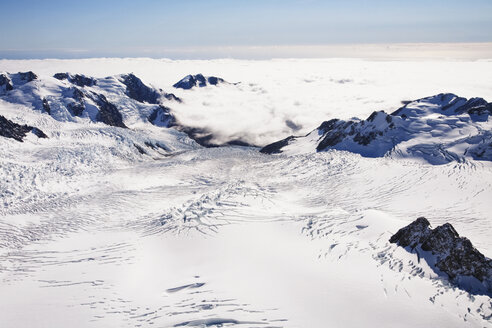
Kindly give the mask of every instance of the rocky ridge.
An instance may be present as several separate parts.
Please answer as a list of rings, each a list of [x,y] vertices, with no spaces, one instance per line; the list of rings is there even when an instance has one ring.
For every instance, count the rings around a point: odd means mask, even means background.
[[[424,217],[420,217],[409,225],[401,229],[391,237],[389,241],[407,249],[411,252],[416,252],[420,258],[424,258],[432,268],[437,269],[438,273],[445,273],[451,282],[471,292],[484,293],[492,295],[492,260],[486,257],[473,246],[470,240],[465,237],[460,237],[458,233],[451,224],[447,223],[432,229],[428,220]],[[425,253],[430,254],[433,256],[425,256]]]

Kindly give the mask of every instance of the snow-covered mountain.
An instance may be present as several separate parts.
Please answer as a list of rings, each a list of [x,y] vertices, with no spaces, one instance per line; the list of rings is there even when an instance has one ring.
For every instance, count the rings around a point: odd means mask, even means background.
[[[227,143],[245,146],[241,139],[264,144],[313,125],[312,117],[328,117],[308,105],[346,104],[347,110],[333,112],[338,118],[372,112],[353,107],[349,95],[375,91],[367,85],[349,90],[363,80],[355,71],[352,82],[339,82],[344,76],[329,76],[338,64],[324,71],[321,60],[307,63],[283,62],[278,66],[267,61],[251,70],[256,63],[228,64],[236,70],[224,70],[222,60],[216,64],[147,60],[130,68],[126,64],[107,70],[116,60],[90,61],[1,63],[13,73],[0,74],[0,296],[0,326],[10,328],[41,326],[52,327],[260,327],[492,327],[491,293],[487,289],[492,244],[491,233],[492,162],[475,160],[470,154],[475,136],[486,136],[490,131],[490,104],[483,100],[461,98],[445,94],[412,102],[390,115],[378,111],[366,120],[347,119],[322,124],[323,131],[307,137],[294,137],[278,150],[300,154],[295,156],[268,156],[251,147],[202,147],[189,136],[208,146]],[[421,160],[396,161],[395,157],[422,158],[420,153],[408,151],[409,143],[440,142],[448,153],[465,144],[469,148],[464,158],[437,166]],[[176,97],[160,89],[170,90],[180,76],[201,69],[207,73],[245,82],[192,90],[174,89]],[[343,137],[336,145],[358,146],[362,151],[315,151],[319,144],[329,142],[339,131]],[[338,92],[343,86],[347,97],[315,98],[328,90]],[[138,71],[140,64],[153,74],[120,74],[125,71]],[[296,115],[281,110],[290,104],[296,108]],[[484,289],[465,288],[471,283],[479,281]],[[399,101],[413,97],[390,94]],[[246,130],[260,138],[244,138]],[[377,107],[379,95],[367,107]],[[237,76],[241,68],[250,75]],[[430,163],[446,162],[439,157]],[[353,61],[342,67],[354,68]]]
[[[201,74],[194,75],[188,75],[183,78],[172,86],[175,88],[184,89],[186,90],[191,89],[194,87],[205,87],[211,85],[215,86],[224,83],[228,83],[224,79],[213,76],[205,76]]]
[[[25,105],[35,110],[47,113],[57,120],[62,121],[81,122],[85,121],[100,122],[110,125],[124,128],[148,121],[155,125],[167,127],[174,121],[167,107],[162,104],[171,101],[179,102],[181,100],[173,95],[145,85],[139,78],[132,74],[125,74],[103,78],[96,78],[85,76],[81,74],[57,73],[51,78],[39,79],[35,73],[30,72],[8,73],[0,73],[0,99],[11,103]]]
[[[390,114],[383,111],[374,112],[365,120],[356,119],[346,120],[333,119],[322,123],[319,127],[304,137],[292,136],[264,147],[261,152],[271,154],[279,153],[292,154],[326,151],[332,149],[354,152],[366,157],[381,157],[385,156],[422,158],[427,161],[434,164],[441,164],[455,160],[459,161],[466,157],[470,157],[479,160],[492,160],[492,104],[481,98],[466,99],[452,94],[440,94],[406,103],[403,107]]]

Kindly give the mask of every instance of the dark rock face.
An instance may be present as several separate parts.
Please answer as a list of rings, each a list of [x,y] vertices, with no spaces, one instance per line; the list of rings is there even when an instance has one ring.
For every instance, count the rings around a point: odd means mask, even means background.
[[[170,113],[170,109],[167,107],[160,105],[151,113],[151,114],[148,118],[149,121],[156,126],[169,127],[175,124],[175,120],[174,116]]]
[[[103,122],[108,125],[125,128],[127,128],[125,124],[123,123],[123,119],[121,114],[118,110],[115,105],[109,102],[104,95],[99,94],[95,94],[94,99],[98,106],[99,110],[97,117],[97,121]]]
[[[122,75],[123,80],[121,82],[126,85],[126,94],[131,98],[136,100],[140,102],[146,102],[152,104],[157,104],[160,95],[156,90],[147,86],[137,77],[133,74]]]
[[[14,139],[20,142],[23,142],[23,138],[28,134],[26,133],[32,132],[40,138],[47,138],[46,134],[42,131],[34,127],[26,125],[20,125],[11,121],[0,115],[0,136]]]
[[[454,160],[461,161],[466,155],[478,160],[492,160],[492,148],[487,146],[492,144],[492,131],[486,126],[481,126],[482,122],[489,122],[492,111],[492,104],[481,98],[474,98],[468,99],[459,97],[453,94],[439,94],[434,96],[424,98],[413,101],[405,101],[405,105],[391,114],[387,114],[383,111],[376,111],[364,120],[356,118],[349,120],[332,119],[324,122],[308,135],[311,141],[301,148],[294,150],[301,152],[309,152],[315,150],[319,152],[326,151],[331,149],[349,151],[367,157],[381,157],[389,155],[422,157],[432,164],[444,164]],[[292,142],[294,144],[304,137],[294,137],[284,143],[285,139],[264,147],[261,151],[274,154],[282,152],[281,148],[288,146]],[[451,131],[469,127],[473,132],[464,137],[458,137]],[[457,143],[462,144],[464,151],[460,153],[460,149],[455,147]],[[405,143],[412,139],[418,139],[418,143]],[[418,138],[423,136],[427,138]]]
[[[161,90],[157,90],[146,85],[137,77],[133,74],[128,74],[123,76],[121,81],[126,87],[126,94],[131,98],[138,101],[143,103],[156,104],[160,103],[160,98],[162,97],[168,100],[172,100],[176,101],[181,102],[181,100],[173,94],[167,94]]]
[[[429,221],[424,217],[419,217],[419,218],[407,226],[398,230],[398,232],[391,237],[389,241],[392,243],[398,243],[399,246],[406,247],[410,246],[412,249],[418,246],[417,245],[422,243],[429,234],[431,230]]]
[[[482,285],[478,290],[492,295],[492,260],[486,257],[476,249],[468,239],[460,236],[451,224],[447,223],[431,230],[429,221],[422,217],[407,226],[399,230],[396,234],[391,237],[389,241],[403,247],[410,247],[411,251],[416,250],[420,250],[432,253],[435,257],[435,263],[429,263],[430,267],[435,267],[448,275],[450,281],[460,286],[461,278],[466,277],[475,277]]]
[[[226,81],[222,79],[214,76],[206,77],[201,74],[197,74],[195,75],[188,75],[172,86],[174,87],[188,90],[196,86],[200,87],[204,87],[208,85],[217,85]]]
[[[66,106],[74,116],[81,116],[84,110],[85,110],[84,93],[79,89],[75,87],[71,89],[72,97],[75,101],[70,103]]]
[[[43,110],[49,114],[51,113],[51,108],[47,99],[45,98],[43,98],[42,102]]]
[[[74,74],[74,75],[67,73],[56,73],[53,77],[59,80],[66,80],[73,84],[78,85],[76,86],[83,87],[88,86],[90,87],[96,85],[97,82],[96,79],[80,74]]]
[[[19,72],[18,75],[20,79],[21,80],[27,82],[25,83],[30,82],[37,79],[38,78],[36,74],[35,74],[31,71],[27,71],[29,72]]]
[[[13,86],[12,82],[8,76],[9,75],[4,74],[0,74],[0,86],[2,89],[3,87],[5,91],[9,91],[13,90]]]
[[[289,136],[289,137],[266,146],[261,149],[260,150],[261,153],[270,154],[275,154],[282,153],[282,148],[289,144],[290,141],[295,139],[297,137],[291,136]]]

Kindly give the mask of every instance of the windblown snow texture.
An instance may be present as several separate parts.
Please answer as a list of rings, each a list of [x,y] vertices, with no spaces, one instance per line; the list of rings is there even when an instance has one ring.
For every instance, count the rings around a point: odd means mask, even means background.
[[[264,147],[261,152],[270,154],[286,152],[291,153],[297,153],[315,151],[319,152],[331,149],[343,150],[357,153],[365,157],[381,157],[385,156],[404,157],[420,157],[433,164],[443,164],[454,160],[459,161],[466,157],[470,157],[480,160],[492,160],[492,104],[481,98],[472,98],[468,100],[452,94],[440,94],[416,100],[408,103],[403,107],[390,114],[383,111],[374,112],[365,120],[354,119],[349,121],[334,119],[324,122],[315,130],[304,137],[291,137]]]
[[[430,252],[435,256],[428,259],[430,265],[445,273],[453,283],[475,292],[485,292],[492,296],[492,260],[487,258],[474,247],[469,239],[460,236],[451,224],[446,223],[431,230],[429,221],[425,217],[420,217],[415,221],[400,230],[389,239],[390,243],[396,243],[402,247],[409,247],[411,251],[418,250],[426,252]],[[467,279],[471,277],[475,278],[479,283],[471,284]],[[469,285],[464,285],[465,281]]]

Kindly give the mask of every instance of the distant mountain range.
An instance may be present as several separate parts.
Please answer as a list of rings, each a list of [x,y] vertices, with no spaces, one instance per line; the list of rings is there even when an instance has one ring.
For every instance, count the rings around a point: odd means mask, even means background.
[[[284,154],[291,155],[332,150],[339,150],[357,153],[365,157],[384,157],[420,158],[432,164],[441,164],[453,161],[461,161],[468,157],[478,160],[492,160],[492,104],[481,98],[466,99],[450,93],[446,93],[406,102],[404,106],[389,114],[382,111],[374,112],[365,120],[355,118],[350,120],[332,119],[324,122],[316,129],[304,136],[292,136],[263,147],[260,151],[267,154]],[[187,134],[203,146],[221,146],[212,143],[213,135],[206,129],[182,125],[172,112],[172,104],[184,101],[173,94],[145,84],[134,74],[124,74],[100,78],[89,77],[81,74],[57,73],[53,77],[40,79],[34,72],[0,73],[0,99],[10,103],[24,105],[36,111],[48,114],[58,121],[81,122],[100,122],[114,127],[125,128],[147,123],[164,128],[172,127]],[[174,85],[175,88],[187,89],[227,83],[224,79],[197,74],[186,76]],[[26,130],[43,132],[35,127],[20,128],[3,116],[0,135],[22,140]],[[241,140],[233,140],[224,145],[250,146]]]

